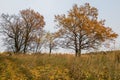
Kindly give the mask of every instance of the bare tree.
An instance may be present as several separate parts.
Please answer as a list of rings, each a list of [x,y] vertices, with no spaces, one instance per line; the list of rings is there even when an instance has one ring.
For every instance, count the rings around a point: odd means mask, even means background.
[[[34,39],[32,44],[31,45],[32,48],[34,53],[41,53],[41,49],[43,48],[45,43],[46,43],[45,38],[45,32],[46,31],[43,30],[39,31],[34,34]]]
[[[56,33],[53,33],[47,32],[45,36],[46,40],[45,38],[46,44],[45,42],[45,47],[49,48],[49,55],[50,55],[53,49],[57,49],[58,43],[57,44],[58,38],[57,40],[58,37]]]
[[[22,37],[23,33],[22,26],[21,22],[22,24],[20,17],[15,15],[2,14],[1,17],[1,31],[5,37],[4,38],[5,41],[4,42],[5,45],[7,45],[7,49],[10,50],[11,50],[16,53],[20,52],[22,48],[23,44],[23,35]]]

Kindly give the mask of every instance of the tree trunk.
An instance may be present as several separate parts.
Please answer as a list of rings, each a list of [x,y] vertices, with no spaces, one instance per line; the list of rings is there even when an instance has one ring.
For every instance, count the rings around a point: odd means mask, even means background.
[[[26,49],[27,46],[27,40],[25,40],[24,46],[24,50],[23,50],[25,55],[26,52],[27,47]]]
[[[78,56],[81,56],[81,48],[82,44],[81,37],[79,37],[79,45]]]
[[[27,28],[26,32],[24,45],[24,51],[23,49],[24,53],[25,54],[27,50],[27,48],[28,40],[30,32],[29,28],[28,30]]]
[[[38,52],[39,42],[36,47],[35,53],[37,53]]]
[[[52,50],[52,49],[50,47],[49,55],[50,57]]]
[[[78,56],[80,57],[81,56],[82,44],[82,39],[83,35],[82,34],[80,30],[79,39],[78,37],[79,42],[78,46],[79,44]]]
[[[77,58],[78,54],[78,51],[75,47],[75,55]]]
[[[18,42],[15,37],[15,53],[19,53],[20,51],[20,49],[18,45],[20,44]]]
[[[78,54],[78,50],[77,41],[76,33],[74,37],[75,37],[74,46],[75,44],[75,55],[77,58]]]
[[[51,42],[49,45],[49,57],[51,55],[52,49]]]
[[[79,58],[81,55],[81,49],[79,49],[78,54]]]

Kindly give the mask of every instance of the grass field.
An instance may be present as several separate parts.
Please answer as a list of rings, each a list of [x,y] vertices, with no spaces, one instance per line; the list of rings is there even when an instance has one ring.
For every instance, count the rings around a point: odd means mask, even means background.
[[[2,54],[0,56],[0,80],[120,80],[120,51],[112,51],[114,52],[98,53],[94,53],[81,55],[81,57],[74,57],[73,55],[67,54],[54,54],[50,56],[46,54],[23,55],[17,55],[9,56]]]

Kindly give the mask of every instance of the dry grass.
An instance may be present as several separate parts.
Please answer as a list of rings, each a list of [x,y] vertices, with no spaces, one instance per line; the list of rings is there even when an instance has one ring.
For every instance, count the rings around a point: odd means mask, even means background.
[[[10,56],[3,54],[5,55],[0,55],[0,80],[120,80],[120,51],[112,51],[114,52],[101,53],[87,54],[80,56],[82,57],[77,57],[77,58],[72,55],[70,55],[54,54],[50,56],[46,54],[42,55],[38,54],[34,55],[16,55]]]

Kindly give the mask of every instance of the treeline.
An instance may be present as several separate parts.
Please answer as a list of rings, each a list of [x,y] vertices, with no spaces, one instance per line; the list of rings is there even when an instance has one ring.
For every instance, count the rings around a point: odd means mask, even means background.
[[[28,9],[22,10],[16,15],[11,15],[3,13],[0,19],[1,19],[0,23],[1,31],[0,31],[4,37],[3,42],[7,49],[6,51],[10,51],[15,53],[17,54],[22,53],[26,54],[24,53],[30,52],[37,53],[41,52],[41,50],[45,48],[49,48],[49,53],[51,53],[53,49],[59,48],[60,47],[74,50],[76,56],[80,56],[81,54],[81,50],[86,50],[99,48],[100,45],[107,40],[112,40],[118,36],[118,34],[114,33],[111,28],[105,26],[105,20],[98,20],[98,9],[94,7],[90,6],[90,4],[89,3],[85,3],[84,5],[79,6],[75,4],[72,9],[69,10],[67,14],[57,15],[55,15],[55,21],[57,24],[58,31],[53,33],[48,32],[44,30],[45,23],[44,16],[43,16],[38,12],[37,12],[32,9]]]

